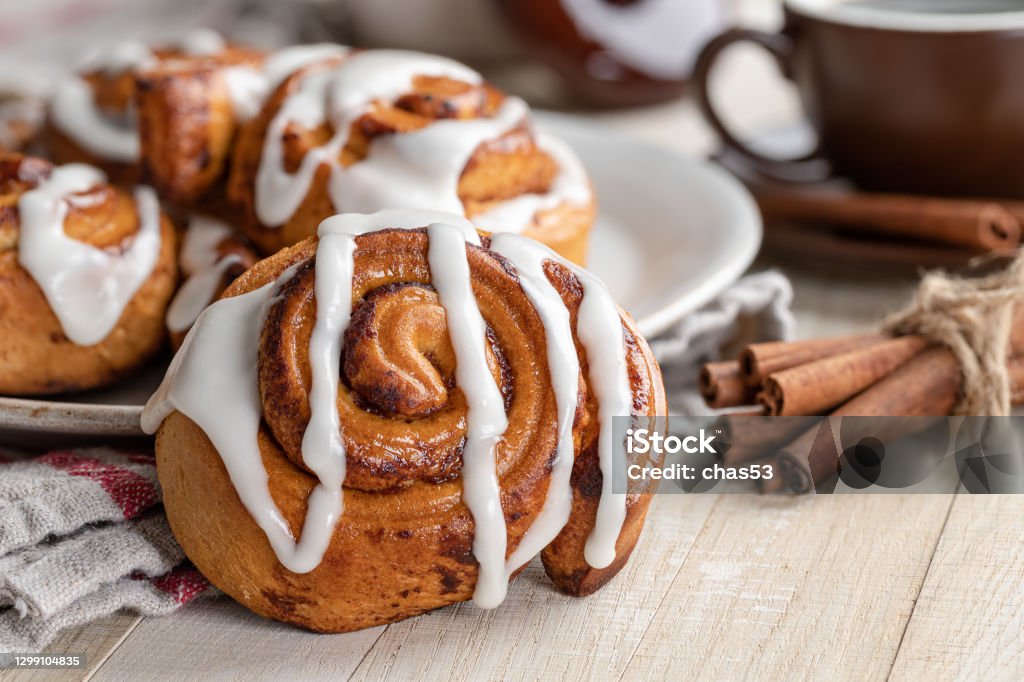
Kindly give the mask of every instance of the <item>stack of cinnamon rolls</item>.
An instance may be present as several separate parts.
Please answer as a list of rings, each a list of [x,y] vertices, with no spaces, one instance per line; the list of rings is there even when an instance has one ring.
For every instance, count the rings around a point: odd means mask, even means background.
[[[500,604],[510,578],[539,553],[553,581],[568,594],[590,594],[621,569],[637,541],[649,499],[612,489],[617,457],[611,418],[663,416],[666,403],[658,366],[631,319],[581,265],[596,210],[591,185],[579,160],[563,142],[535,130],[527,104],[496,89],[470,68],[442,57],[394,50],[358,50],[325,43],[266,52],[228,43],[211,31],[196,31],[166,45],[117,44],[56,86],[37,136],[19,136],[0,157],[0,395],[28,396],[89,389],[113,383],[152,359],[169,340],[177,350],[164,382],[144,411],[143,427],[157,434],[158,463],[169,520],[188,556],[218,587],[259,613],[321,631],[351,630],[393,621],[470,598],[486,608]]]

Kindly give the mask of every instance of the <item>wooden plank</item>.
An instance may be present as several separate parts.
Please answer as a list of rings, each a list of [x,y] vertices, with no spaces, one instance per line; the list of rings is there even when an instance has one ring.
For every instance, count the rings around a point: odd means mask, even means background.
[[[892,680],[951,680],[955,679],[1024,680],[1024,532],[1021,525],[1024,518],[1024,495],[960,495],[955,501],[944,533],[940,541],[892,671]]]
[[[87,665],[86,669],[62,670],[9,670],[0,672],[0,682],[24,682],[38,680],[57,681],[61,682],[66,681],[88,679],[136,626],[142,620],[138,615],[118,613],[108,616],[82,627],[64,632],[44,650],[44,654],[82,654],[86,656]]]
[[[798,499],[728,495],[716,506],[642,640],[623,678],[630,679],[879,679],[888,674],[952,502],[953,495],[900,495],[807,497]]]
[[[482,611],[468,603],[389,626],[357,669],[353,679],[430,679],[463,680],[497,677],[505,679],[550,679],[615,678],[622,672],[632,652],[665,596],[691,545],[719,497],[715,496],[661,495],[655,501],[643,536],[627,568],[602,590],[588,598],[576,599],[559,594],[549,583],[537,561],[512,584],[507,602],[494,611]]]
[[[321,635],[260,618],[226,597],[192,605],[169,617],[145,619],[99,669],[92,679],[97,681],[130,679],[136,682],[151,680],[216,678],[222,680],[344,679],[349,676],[384,628],[380,627],[343,635]]]

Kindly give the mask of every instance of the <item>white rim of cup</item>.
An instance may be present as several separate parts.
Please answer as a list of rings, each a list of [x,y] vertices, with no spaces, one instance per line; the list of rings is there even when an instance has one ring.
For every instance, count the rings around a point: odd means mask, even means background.
[[[1024,9],[981,13],[960,13],[918,12],[867,7],[838,0],[785,0],[785,5],[796,13],[829,22],[860,27],[900,31],[948,33],[995,31],[1024,29]]]

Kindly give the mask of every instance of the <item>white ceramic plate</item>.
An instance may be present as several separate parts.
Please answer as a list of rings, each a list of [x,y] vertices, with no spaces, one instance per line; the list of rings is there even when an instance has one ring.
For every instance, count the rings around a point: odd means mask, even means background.
[[[646,337],[655,335],[705,303],[738,278],[751,263],[759,247],[762,233],[760,217],[751,196],[731,175],[716,166],[639,143],[615,131],[563,114],[542,113],[538,116],[539,126],[562,137],[579,153],[593,180],[599,201],[599,214],[589,253],[590,268],[606,282],[617,300],[634,316]],[[142,436],[138,423],[142,404],[158,383],[164,368],[155,367],[113,389],[92,392],[55,401],[0,398],[0,438],[1,442],[47,446],[71,437],[85,438]]]

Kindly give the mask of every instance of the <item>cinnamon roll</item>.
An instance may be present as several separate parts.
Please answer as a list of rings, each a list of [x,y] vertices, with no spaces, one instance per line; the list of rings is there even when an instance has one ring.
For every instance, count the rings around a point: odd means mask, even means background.
[[[163,317],[176,280],[175,236],[170,222],[162,214],[154,191],[140,186],[131,193],[108,185],[102,171],[79,163],[55,167],[47,161],[14,154],[0,154],[0,395],[36,395],[86,389],[108,384],[145,362],[161,345],[164,338]]]
[[[533,131],[529,107],[520,99],[503,94],[470,68],[448,59],[418,53],[387,50],[354,51],[330,44],[288,48],[267,56],[262,65],[224,69],[209,79],[191,79],[169,72],[159,79],[145,78],[141,96],[144,165],[152,170],[158,189],[174,200],[206,211],[218,198],[210,181],[222,173],[226,140],[234,139],[224,192],[248,235],[267,256],[314,234],[319,221],[340,211],[368,213],[386,208],[446,210],[464,215],[486,232],[519,232],[543,242],[573,262],[583,262],[595,208],[589,180],[576,155],[561,141]],[[188,131],[206,126],[209,135],[169,135],[165,130]],[[174,153],[156,154],[160,144],[174,148]],[[193,182],[202,170],[204,182]]]
[[[666,408],[661,375],[647,345],[598,280],[534,241],[509,233],[483,239],[461,215],[391,210],[369,215],[345,214],[324,220],[315,236],[254,265],[200,316],[143,415],[143,427],[156,435],[157,464],[170,526],[191,560],[218,588],[261,615],[327,633],[382,625],[468,599],[487,609],[503,601],[510,578],[539,553],[554,584],[570,595],[586,595],[598,589],[622,568],[637,542],[651,497],[612,490],[612,472],[625,464],[615,453],[612,416],[664,416]]]
[[[203,182],[220,172],[217,154],[223,155],[227,141],[219,134],[224,111],[215,108],[195,113],[184,127],[160,117],[151,101],[157,99],[167,107],[190,108],[195,100],[195,89],[229,66],[258,64],[262,57],[255,51],[227,44],[216,32],[201,29],[189,32],[176,41],[158,48],[131,41],[119,43],[103,50],[84,64],[81,70],[58,85],[51,100],[43,138],[50,157],[59,163],[82,162],[100,167],[115,181],[129,183],[140,180],[140,162],[144,145],[152,162],[147,167],[159,179],[158,188],[163,191],[170,180],[161,174],[160,157],[181,148],[203,144],[211,154],[208,164],[192,173],[198,177],[172,178],[177,184]],[[137,112],[147,116],[147,137],[141,141]],[[168,73],[175,75],[173,88],[166,86]],[[142,107],[136,106],[142,83]]]

